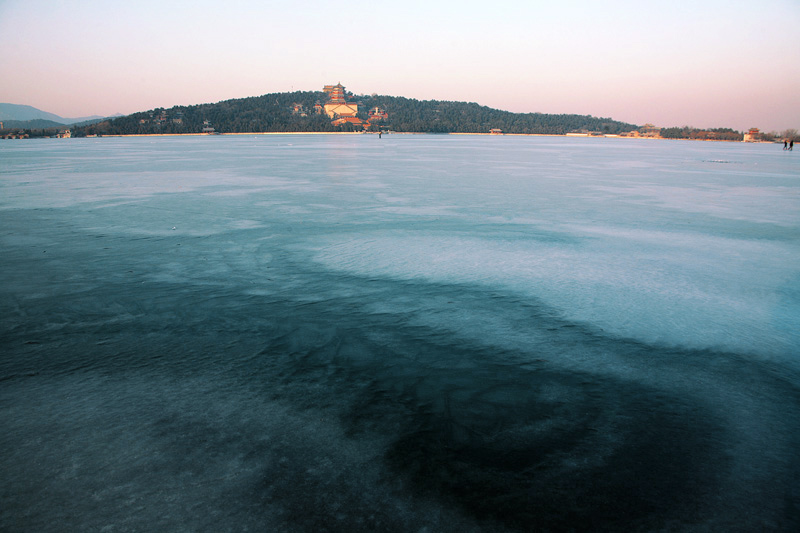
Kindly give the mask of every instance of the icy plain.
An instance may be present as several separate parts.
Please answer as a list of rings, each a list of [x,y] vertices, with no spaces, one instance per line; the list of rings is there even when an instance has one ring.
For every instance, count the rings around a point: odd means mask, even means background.
[[[597,138],[405,135],[231,136],[4,141],[0,146],[0,525],[3,531],[399,531],[659,530],[792,531],[800,528],[800,158],[777,145]]]

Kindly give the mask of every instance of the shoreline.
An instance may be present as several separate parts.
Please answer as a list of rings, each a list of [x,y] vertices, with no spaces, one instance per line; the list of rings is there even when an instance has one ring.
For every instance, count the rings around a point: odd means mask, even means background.
[[[742,141],[719,139],[689,139],[654,137],[631,137],[615,134],[601,135],[579,134],[536,134],[514,133],[486,133],[478,132],[472,133],[452,132],[444,133],[422,132],[381,132],[385,135],[425,135],[484,136],[501,137],[505,136],[518,137],[559,137],[605,139],[628,139],[658,141],[687,141],[755,144],[780,144],[780,141],[752,141],[748,142]],[[98,136],[72,137],[78,138],[129,137],[171,137],[194,136],[233,136],[252,135],[256,136],[267,135],[376,135],[376,132],[234,132],[224,133],[217,132],[213,133],[174,133],[152,134],[107,134]]]
[[[719,139],[686,139],[655,137],[632,137],[615,134],[599,135],[569,133],[565,134],[536,134],[514,133],[456,132],[441,133],[425,132],[380,132],[386,135],[430,135],[439,136],[443,135],[464,136],[486,136],[501,137],[505,136],[518,137],[561,137],[603,139],[607,138],[618,139],[629,139],[659,141],[688,141],[754,144],[780,144],[782,141],[742,141]],[[140,134],[110,134],[92,135],[81,137],[69,137],[73,139],[86,139],[112,137],[180,137],[192,136],[196,137],[207,136],[240,136],[251,135],[255,136],[278,135],[374,135],[378,132],[357,132],[234,132],[224,133],[218,132],[210,133],[206,132],[196,133],[162,133]],[[33,137],[33,139],[46,138],[51,137]]]

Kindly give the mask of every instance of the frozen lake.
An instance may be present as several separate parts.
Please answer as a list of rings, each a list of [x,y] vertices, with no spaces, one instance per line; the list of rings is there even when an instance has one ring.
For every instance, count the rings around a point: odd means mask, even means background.
[[[0,141],[0,531],[398,531],[658,530],[797,531],[800,525],[800,156],[777,145],[597,138],[404,135],[229,136]]]

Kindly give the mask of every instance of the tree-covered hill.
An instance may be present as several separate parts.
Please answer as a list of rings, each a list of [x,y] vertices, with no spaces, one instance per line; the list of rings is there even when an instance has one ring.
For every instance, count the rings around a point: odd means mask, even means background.
[[[288,93],[275,93],[254,97],[223,101],[218,103],[155,109],[109,120],[76,129],[75,135],[110,134],[200,133],[212,129],[220,133],[257,132],[305,132],[350,131],[358,128],[348,124],[333,126],[329,117],[315,112],[314,107],[317,102],[324,104],[328,97],[324,92],[300,91]],[[605,118],[582,115],[556,115],[537,113],[514,113],[494,109],[474,103],[429,100],[423,101],[401,97],[372,95],[348,96],[348,100],[359,104],[358,117],[366,122],[370,109],[380,107],[388,113],[388,119],[372,123],[371,128],[404,132],[453,133],[487,133],[492,129],[501,129],[503,133],[558,134],[580,131],[608,133],[613,134],[636,129],[637,126]]]
[[[396,131],[411,132],[456,133],[487,133],[492,129],[499,129],[506,133],[533,134],[563,134],[580,131],[609,133],[614,134],[635,129],[637,126],[616,121],[609,118],[599,118],[591,116],[567,114],[515,113],[494,109],[474,103],[429,100],[422,101],[400,97],[382,96],[361,97],[366,111],[376,106],[385,109],[389,115],[389,128]]]
[[[743,138],[743,134],[728,128],[716,128],[705,130],[686,126],[682,127],[661,128],[660,132],[661,138],[676,139],[719,140],[736,141],[741,141]]]
[[[67,127],[64,124],[45,119],[34,119],[30,120],[6,120],[2,121],[5,130],[14,130],[19,129],[23,130],[44,129],[62,129]]]

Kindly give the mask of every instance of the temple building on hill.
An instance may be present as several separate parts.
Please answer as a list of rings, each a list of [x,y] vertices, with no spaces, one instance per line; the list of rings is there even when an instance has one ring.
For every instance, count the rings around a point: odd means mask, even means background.
[[[370,110],[369,115],[369,121],[372,122],[386,120],[388,119],[388,115],[385,110],[379,107],[375,107]]]
[[[339,83],[336,85],[326,85],[323,90],[329,97],[331,102],[340,103],[345,103],[345,94],[344,87]]]
[[[357,116],[358,110],[358,104],[354,102],[347,102],[345,88],[339,83],[335,85],[325,85],[322,91],[328,95],[328,100],[323,106],[318,101],[315,106],[315,110],[318,114],[324,112],[328,117],[332,119],[332,124],[336,126],[348,123],[358,128],[363,128],[368,129],[372,126],[379,127],[373,123],[384,121],[388,120],[388,113],[383,109],[379,107],[372,108],[369,113],[369,117],[365,122]]]
[[[293,109],[292,113],[295,114],[299,115],[303,117],[306,117],[307,115],[305,107],[302,104],[296,103],[293,104]]]
[[[355,123],[354,118],[360,125],[362,120],[355,118],[358,111],[358,105],[354,103],[347,103],[345,99],[344,87],[340,83],[336,85],[326,85],[322,90],[329,95],[329,100],[324,106],[325,113],[332,119],[338,116],[341,119],[349,119],[344,121]]]
[[[356,126],[363,127],[363,122],[360,118],[353,116],[348,116],[344,117],[340,117],[332,121],[332,124],[336,126],[346,123],[350,123]]]

